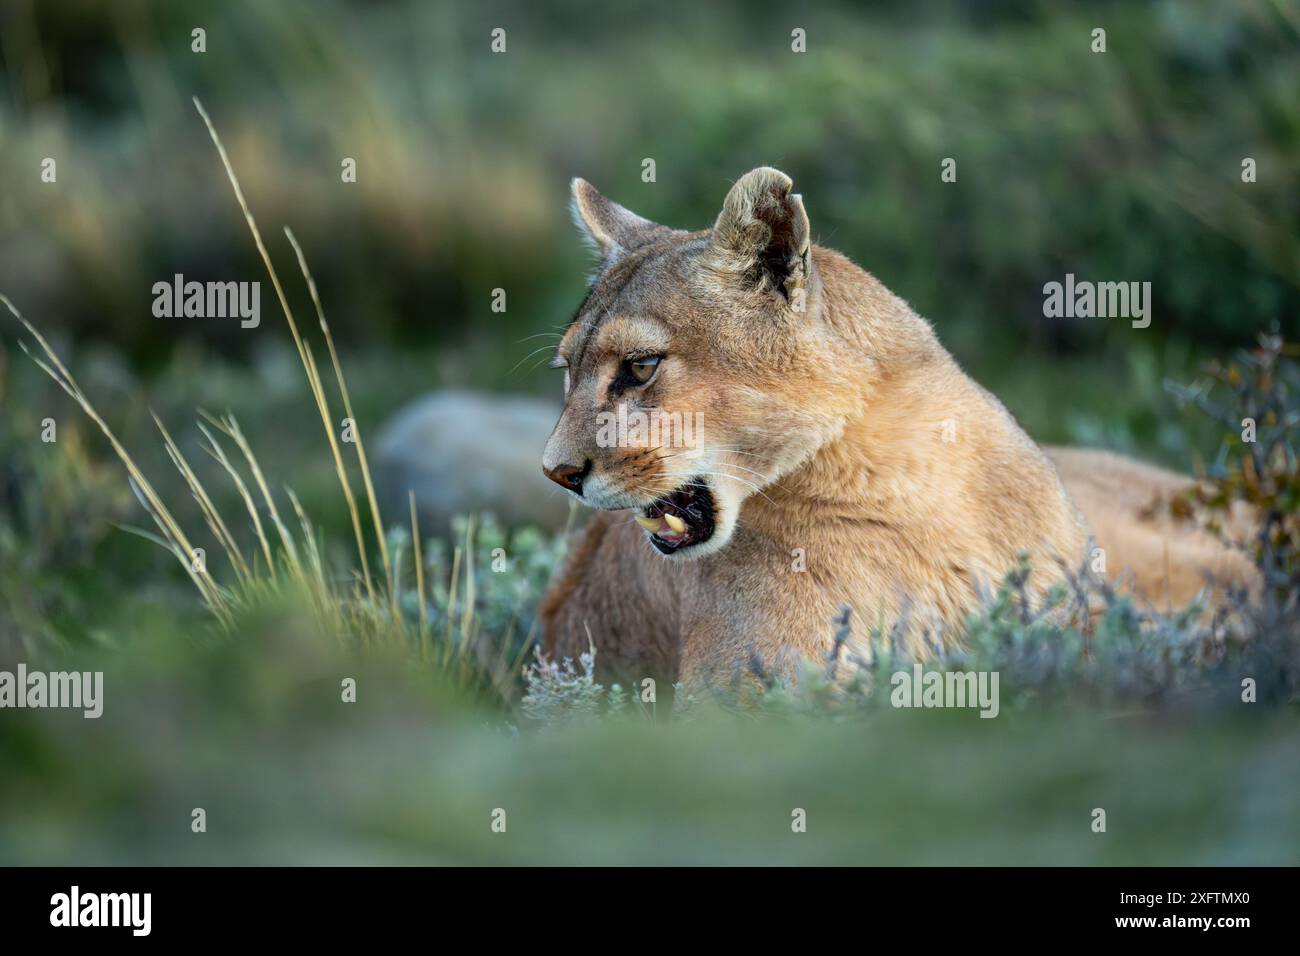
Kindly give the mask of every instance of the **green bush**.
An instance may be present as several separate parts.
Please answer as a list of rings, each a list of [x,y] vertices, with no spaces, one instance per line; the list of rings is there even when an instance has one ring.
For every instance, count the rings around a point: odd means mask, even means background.
[[[316,265],[340,336],[478,344],[484,353],[562,320],[579,299],[586,262],[566,212],[568,177],[581,174],[633,209],[680,227],[707,227],[735,177],[763,162],[787,168],[805,196],[817,239],[843,249],[911,302],[972,362],[1033,344],[1089,348],[1133,341],[1122,325],[1044,323],[1041,286],[1066,274],[1153,283],[1155,336],[1178,335],[1202,345],[1240,344],[1274,318],[1292,338],[1300,328],[1300,239],[1293,228],[1300,180],[1300,57],[1296,21],[1268,0],[1089,4],[961,3],[862,10],[849,3],[757,16],[752,5],[638,4],[621,20],[576,3],[550,4],[545,18],[523,4],[471,11],[456,3],[203,4],[191,0],[164,4],[30,6],[6,33],[10,68],[0,100],[0,173],[7,182],[33,181],[41,156],[65,157],[59,187],[12,190],[0,207],[5,286],[31,312],[157,358],[194,335],[242,352],[257,338],[218,325],[157,321],[149,313],[151,283],[173,275],[262,277],[239,220],[213,184],[214,158],[187,100],[200,93],[225,131],[254,209],[268,221],[291,223]],[[499,21],[509,29],[508,54],[490,54],[487,33]],[[210,52],[190,53],[189,29],[206,23]],[[341,156],[359,160],[358,183],[339,183]],[[808,53],[790,53],[791,26],[808,30]],[[509,290],[509,312],[489,312],[492,288]],[[1091,53],[1091,29],[1107,29],[1107,53]],[[943,158],[957,159],[957,183],[939,181]],[[1241,182],[1243,157],[1257,161],[1257,182]],[[656,160],[657,182],[641,182],[643,158]],[[499,354],[498,376],[518,357]]]

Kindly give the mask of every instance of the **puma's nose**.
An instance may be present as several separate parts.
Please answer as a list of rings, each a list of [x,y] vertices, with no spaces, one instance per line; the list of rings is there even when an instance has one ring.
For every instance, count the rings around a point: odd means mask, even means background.
[[[543,468],[544,472],[548,478],[580,496],[583,494],[582,483],[591,470],[592,462],[588,459],[581,468],[575,466],[562,464],[551,468]]]

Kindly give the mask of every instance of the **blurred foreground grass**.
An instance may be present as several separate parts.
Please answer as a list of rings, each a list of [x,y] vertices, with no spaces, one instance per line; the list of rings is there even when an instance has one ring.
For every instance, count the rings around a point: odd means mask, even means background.
[[[870,718],[836,723],[810,718],[753,720],[719,713],[665,726],[628,716],[522,735],[511,732],[498,714],[474,710],[415,666],[373,653],[358,658],[282,632],[271,642],[246,638],[197,648],[176,635],[77,663],[107,669],[105,715],[96,721],[65,712],[6,713],[0,763],[6,768],[0,822],[0,861],[7,863],[737,863],[1151,865],[1300,863],[1300,718],[1292,711],[1259,711],[1258,719],[1156,719],[1132,713],[1033,711],[983,721],[975,712],[882,711]],[[347,675],[358,680],[357,703],[340,702],[339,683]],[[191,809],[207,811],[207,833],[191,833]],[[791,833],[793,808],[807,810],[807,833]],[[1092,810],[1107,812],[1107,833],[1091,832]],[[506,810],[507,833],[491,832],[491,814]]]

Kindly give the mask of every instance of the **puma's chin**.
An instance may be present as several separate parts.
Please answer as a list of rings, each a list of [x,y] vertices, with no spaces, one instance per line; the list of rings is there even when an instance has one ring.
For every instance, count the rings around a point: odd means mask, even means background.
[[[636,521],[644,530],[650,544],[664,556],[676,560],[691,560],[717,551],[729,541],[734,528],[736,509],[731,507],[715,486],[704,477],[696,477],[640,509]]]

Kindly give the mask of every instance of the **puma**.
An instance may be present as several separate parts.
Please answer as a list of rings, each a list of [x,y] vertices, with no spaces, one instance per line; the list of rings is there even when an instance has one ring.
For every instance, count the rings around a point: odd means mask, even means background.
[[[935,623],[948,640],[959,640],[967,616],[1027,552],[1030,596],[1038,599],[1061,575],[1103,552],[1109,575],[1131,568],[1133,588],[1148,599],[1183,605],[1205,584],[1204,571],[1241,576],[1244,561],[1207,536],[1139,516],[1154,494],[1178,489],[1189,479],[1102,452],[1039,449],[996,398],[964,374],[920,315],[844,255],[811,243],[808,215],[787,174],[758,167],[733,185],[711,230],[687,232],[655,224],[612,202],[580,178],[571,185],[574,218],[601,256],[599,272],[558,347],[554,365],[564,369],[564,409],[543,453],[543,471],[574,498],[599,512],[578,534],[540,609],[545,653],[575,657],[593,645],[602,678],[679,680],[692,691],[727,682],[759,659],[767,667],[788,668],[803,655],[825,655],[832,645],[836,610],[847,604],[862,631],[906,616]],[[638,414],[671,426],[621,434],[599,426]]]

